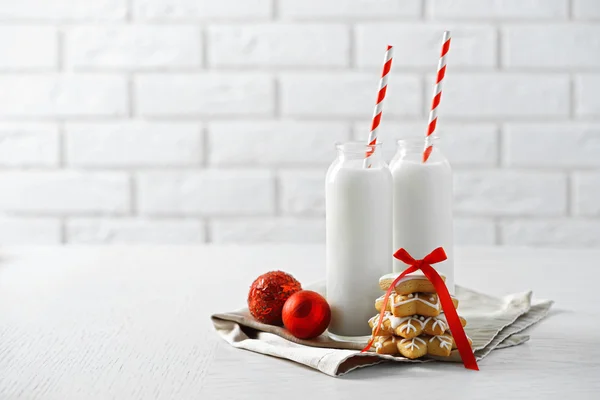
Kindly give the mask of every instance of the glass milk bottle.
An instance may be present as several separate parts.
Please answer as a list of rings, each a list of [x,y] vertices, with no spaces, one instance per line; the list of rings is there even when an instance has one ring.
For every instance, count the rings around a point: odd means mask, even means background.
[[[432,265],[440,274],[446,276],[446,284],[450,292],[454,293],[453,227],[452,202],[453,191],[451,166],[439,148],[439,139],[433,138],[433,150],[427,162],[423,163],[424,138],[414,138],[398,141],[396,154],[390,164],[393,180],[393,249],[405,248],[415,259],[421,259],[437,247],[443,247],[448,257],[446,261]],[[407,268],[406,264],[394,259],[394,272],[400,272]]]
[[[329,333],[335,340],[361,340],[372,333],[367,321],[376,313],[374,306],[375,299],[381,295],[378,283],[380,276],[392,272],[392,178],[387,164],[381,159],[381,144],[371,146],[361,142],[350,142],[337,145],[337,157],[331,165],[326,176],[326,279],[327,299],[332,311]],[[366,152],[375,150],[369,159],[370,167],[366,169],[364,162]]]

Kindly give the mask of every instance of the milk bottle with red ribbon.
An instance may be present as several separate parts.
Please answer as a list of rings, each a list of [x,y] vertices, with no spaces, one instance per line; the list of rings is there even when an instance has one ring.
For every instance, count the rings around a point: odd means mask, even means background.
[[[388,167],[381,157],[380,144],[371,145],[360,142],[337,144],[338,156],[329,168],[326,179],[326,296],[332,312],[329,334],[338,340],[362,340],[364,336],[370,335],[371,330],[366,322],[373,314],[373,299],[379,297],[381,293],[378,283],[380,276],[392,272],[392,178]],[[366,167],[365,154],[371,154]]]
[[[421,259],[438,247],[443,247],[447,255],[447,260],[433,266],[439,274],[446,277],[446,284],[450,293],[454,293],[453,225],[452,200],[452,173],[451,166],[436,142],[438,139],[432,136],[428,140],[432,146],[426,162],[423,161],[423,138],[399,140],[396,154],[390,164],[393,181],[393,249],[405,248],[415,259]],[[400,272],[406,269],[406,264],[394,259],[394,272]]]

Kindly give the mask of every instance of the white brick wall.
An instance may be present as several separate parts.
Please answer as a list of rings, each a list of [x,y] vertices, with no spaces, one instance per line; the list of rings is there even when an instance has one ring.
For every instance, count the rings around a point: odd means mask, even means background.
[[[211,0],[132,0],[133,13],[135,20],[172,21],[178,22],[183,21],[239,20],[242,21],[249,19],[266,19],[272,15],[271,0],[221,0],[217,1]]]
[[[130,121],[114,122],[100,121],[92,123],[68,123],[65,127],[65,161],[67,165],[77,167],[121,167],[160,166],[164,167],[175,166],[200,166],[203,152],[203,142],[200,124],[192,122],[152,122]]]
[[[522,171],[502,171],[468,172],[456,171],[454,176],[455,206],[456,211],[461,215],[466,214],[496,216],[530,215],[535,216],[547,216],[560,215],[566,212],[567,198],[567,189],[565,175],[558,173],[528,172]]]
[[[37,244],[44,245],[57,244],[61,243],[61,222],[59,218],[36,217],[0,217],[0,241],[5,245],[21,245],[25,243],[37,245]]]
[[[325,239],[325,224],[324,219],[294,219],[284,218],[251,219],[227,220],[216,221],[211,224],[212,241],[216,243],[256,243],[261,242],[284,243],[288,242],[305,243],[323,243]]]
[[[600,58],[598,54],[600,50],[600,26],[594,23],[586,24],[582,23],[570,24],[547,24],[542,27],[538,25],[514,26],[504,28],[504,46],[502,58],[506,67],[519,67],[541,69],[556,67],[577,69],[594,68],[600,67]]]
[[[74,218],[67,221],[66,230],[66,243],[89,244],[116,243],[123,244],[140,242],[158,244],[164,243],[179,244],[197,244],[205,242],[205,225],[200,221],[191,219],[187,220],[179,219],[133,219],[129,218],[107,219]]]
[[[284,116],[299,117],[354,119],[368,120],[371,115],[377,93],[378,75],[379,71],[373,73],[339,72],[332,73],[282,73],[280,79],[281,99],[281,112]],[[399,75],[389,79],[389,87],[390,95],[386,105],[386,115],[394,117],[403,116],[420,116],[422,105],[421,81],[417,75]],[[391,97],[392,91],[405,94],[405,96]]]
[[[56,28],[44,26],[0,26],[0,56],[0,70],[35,70],[52,69],[56,67],[58,63],[58,32]]]
[[[93,172],[54,171],[50,172],[0,172],[0,211],[4,212],[25,213],[32,213],[44,215],[62,215],[90,213],[95,214],[122,214],[130,211],[130,199],[129,180],[127,174],[120,172]]]
[[[280,206],[282,214],[291,215],[300,215],[325,216],[325,206],[324,183],[326,173],[325,168],[317,170],[282,171],[279,175]]]
[[[272,115],[275,107],[274,102],[274,80],[265,74],[231,74],[197,73],[188,74],[174,73],[156,73],[137,76],[134,82],[134,102],[136,106],[136,113],[142,116],[206,117],[217,116],[265,116]]]
[[[575,174],[573,181],[574,211],[577,216],[600,216],[600,173],[586,172],[580,172]]]
[[[17,1],[4,1],[0,10],[0,20],[5,21],[17,21],[28,20],[32,21],[57,22],[65,21],[72,22],[105,21],[111,21],[124,20],[128,13],[127,4],[127,0],[96,0],[92,1],[86,0],[21,0]]]
[[[41,118],[54,118],[100,116],[109,116],[116,117],[125,115],[128,109],[127,98],[127,84],[124,76],[104,74],[68,74],[22,74],[12,75],[4,74],[0,75],[0,117]]]
[[[273,214],[275,206],[274,181],[271,172],[259,170],[252,171],[236,170],[225,170],[221,171],[207,170],[208,171],[162,172],[150,172],[140,174],[138,189],[140,213],[150,215],[197,215],[206,217],[214,215],[221,216],[267,215]]]
[[[380,0],[373,2],[362,0],[329,1],[315,0],[305,0],[301,1],[293,0],[279,0],[278,5],[282,18],[303,19],[338,19],[350,21],[363,18],[370,18],[419,17],[421,13],[421,0],[404,0],[401,2],[394,0]]]
[[[5,0],[0,8],[0,244],[112,243],[293,242],[324,242],[324,174],[335,154],[334,141],[366,140],[385,44],[395,44],[396,52],[380,134],[385,159],[393,157],[397,138],[423,136],[442,30],[454,32],[438,127],[442,147],[455,168],[456,243],[465,245],[600,246],[600,1],[596,0],[126,0]]]
[[[222,167],[233,166],[268,165],[273,166],[303,166],[308,167],[318,165],[324,169],[331,163],[333,143],[337,141],[345,141],[350,139],[350,127],[348,123],[324,121],[320,122],[278,121],[258,122],[253,120],[244,122],[213,122],[208,126],[210,151],[209,164]]]
[[[101,68],[130,69],[193,67],[199,67],[201,63],[201,33],[199,27],[189,26],[170,26],[127,25],[103,27],[96,26],[82,27],[74,27],[65,29],[65,62],[67,67],[75,69],[97,69]]]
[[[600,74],[583,74],[576,77],[575,84],[575,92],[577,97],[575,99],[575,111],[578,117],[596,117],[600,116],[600,100],[597,95],[597,94],[600,89]]]
[[[0,123],[0,167],[54,167],[58,166],[60,155],[59,130],[57,125],[49,123],[5,123]]]
[[[590,167],[600,168],[600,123],[579,122],[575,123],[506,124],[504,129],[505,137],[505,146],[503,153],[505,157],[505,165],[517,167],[574,168],[579,167],[583,168]]]
[[[509,118],[537,118],[542,119],[546,117],[555,118],[559,117],[566,118],[569,113],[569,80],[567,75],[538,73],[534,74],[516,73],[455,73],[451,79],[448,71],[448,80],[443,92],[444,102],[443,115],[455,119],[481,119],[485,118],[500,121],[504,121]]]
[[[446,25],[438,23],[433,24],[425,23],[416,24],[380,23],[372,23],[368,24],[358,24],[356,28],[356,65],[361,66],[381,67],[381,49],[393,38],[397,51],[401,53],[394,60],[393,64],[396,68],[401,67],[418,67],[428,71],[435,70],[436,65],[435,61],[439,54],[440,32],[444,31]],[[452,46],[452,67],[493,67],[497,61],[497,54],[496,47],[497,41],[496,29],[489,25],[465,25],[458,31],[454,32]],[[403,57],[404,52],[410,56]]]
[[[217,25],[207,28],[208,39],[211,44],[208,50],[208,62],[215,67],[304,67],[347,67],[349,62],[348,53],[350,44],[348,26],[341,24],[301,24],[264,23],[248,25]]]
[[[432,0],[428,2],[431,14],[436,18],[466,18],[510,20],[529,19],[563,19],[567,17],[569,5],[567,0],[504,0],[500,1],[494,0]]]
[[[600,18],[600,6],[599,8],[596,0],[573,0],[573,15],[580,19],[593,19]]]

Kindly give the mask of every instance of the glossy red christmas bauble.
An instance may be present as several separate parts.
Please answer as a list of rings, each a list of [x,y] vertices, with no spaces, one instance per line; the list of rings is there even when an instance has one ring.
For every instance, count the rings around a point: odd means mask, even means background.
[[[259,276],[251,285],[247,300],[249,310],[253,317],[260,322],[268,324],[281,325],[282,321],[282,311],[284,304],[289,297],[302,289],[300,283],[291,275],[281,271],[272,271]]]
[[[302,290],[291,296],[286,302],[283,308],[283,315],[282,315],[284,326],[296,337],[302,339],[308,339],[316,337],[323,333],[329,325],[331,317],[331,310],[325,298],[316,292],[307,290]]]

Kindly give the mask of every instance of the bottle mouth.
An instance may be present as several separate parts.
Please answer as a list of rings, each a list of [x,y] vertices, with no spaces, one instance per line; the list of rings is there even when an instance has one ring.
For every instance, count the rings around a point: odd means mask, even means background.
[[[338,142],[334,145],[338,151],[348,154],[348,153],[355,154],[364,154],[367,152],[372,152],[378,150],[376,149],[381,149],[382,142],[378,142],[373,145],[368,144],[364,142],[356,141],[352,141],[350,142]]]

